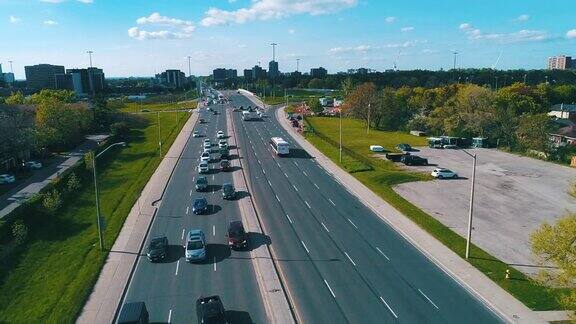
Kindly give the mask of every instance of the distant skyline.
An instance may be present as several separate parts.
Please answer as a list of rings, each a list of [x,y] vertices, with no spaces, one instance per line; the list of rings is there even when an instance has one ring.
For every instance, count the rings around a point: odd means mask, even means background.
[[[24,79],[24,66],[43,63],[62,65],[69,68],[89,66],[88,50],[94,51],[93,63],[111,77],[150,76],[167,69],[179,69],[188,74],[187,56],[192,56],[192,75],[208,75],[217,67],[238,69],[240,75],[242,70],[260,63],[265,69],[272,57],[271,43],[277,43],[276,54],[280,71],[288,72],[296,70],[296,59],[300,57],[300,71],[306,72],[314,67],[323,66],[331,73],[362,67],[383,71],[397,65],[400,70],[423,69],[435,70],[452,68],[454,51],[458,51],[457,66],[461,68],[545,69],[547,57],[564,54],[576,56],[576,1],[511,0],[507,1],[490,0],[470,2],[451,0],[436,1],[362,0],[147,0],[0,0],[0,62],[5,73],[11,69],[8,61],[12,60],[16,79]]]

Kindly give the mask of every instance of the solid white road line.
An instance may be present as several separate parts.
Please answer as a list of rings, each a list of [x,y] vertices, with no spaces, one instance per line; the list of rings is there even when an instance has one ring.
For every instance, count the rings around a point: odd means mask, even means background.
[[[333,291],[327,281],[324,279],[324,281],[330,292],[333,297],[336,298],[336,297]]]
[[[216,257],[214,257],[214,261],[213,266],[214,271],[217,271],[216,261]]]
[[[181,238],[183,241],[185,233],[185,228],[183,228]]]
[[[418,290],[432,305],[437,309],[439,309],[437,305],[423,292],[419,289]]]
[[[215,236],[215,225],[213,225],[213,236]]]
[[[213,175],[212,178],[212,180],[215,180],[215,175]]]
[[[357,230],[358,228],[354,222],[348,218],[348,220]]]
[[[382,252],[379,247],[376,247],[376,248],[380,254],[382,254],[389,262],[390,260],[387,255]]]
[[[271,186],[272,188],[272,185],[270,181],[268,179],[267,181],[270,187]]]
[[[192,196],[192,192],[194,191],[190,190],[189,196]]]
[[[286,214],[286,216],[290,223],[293,224],[293,223],[290,217]]]
[[[321,222],[321,224],[327,232],[330,232],[323,222]]]
[[[179,261],[178,259],[175,273],[176,277],[178,274],[179,267],[179,263],[180,259]]]
[[[307,252],[309,255],[310,253],[310,252],[307,247],[303,241],[301,241],[301,242],[303,246]]]
[[[186,210],[186,211],[187,216],[189,212],[189,208],[187,205]]]
[[[346,256],[355,267],[356,265],[356,264],[352,259],[347,253],[348,252],[344,252],[344,253]]]
[[[171,321],[172,309],[169,310],[169,311],[167,323],[171,323]]]
[[[328,197],[329,202],[334,206],[336,206],[334,202],[329,198]]]
[[[383,302],[395,318],[399,318],[398,317],[396,314],[384,299],[380,296],[381,301]]]
[[[262,170],[263,174],[266,174],[265,170],[263,168]]]
[[[276,194],[275,197],[278,202],[280,202],[280,200],[278,196]]]
[[[319,189],[321,189],[317,186],[319,185],[317,185],[314,183],[313,183],[316,188]]]
[[[311,207],[308,203],[307,201],[304,201],[308,208],[311,209]]]

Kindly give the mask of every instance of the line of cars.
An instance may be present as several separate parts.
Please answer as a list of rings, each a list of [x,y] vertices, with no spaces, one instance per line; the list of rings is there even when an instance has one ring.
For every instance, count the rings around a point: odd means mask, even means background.
[[[28,171],[37,170],[41,169],[43,166],[41,162],[35,161],[28,161],[23,163],[21,168]],[[7,173],[5,174],[0,174],[0,185],[16,183],[16,179],[15,175]]]
[[[394,162],[401,162],[408,166],[424,166],[429,165],[428,159],[415,155],[411,154],[411,152],[416,151],[408,144],[403,143],[396,145],[396,148],[403,153],[387,153],[386,156],[387,159]],[[457,173],[451,170],[444,168],[436,168],[431,172],[431,176],[438,179],[458,179],[459,177]]]

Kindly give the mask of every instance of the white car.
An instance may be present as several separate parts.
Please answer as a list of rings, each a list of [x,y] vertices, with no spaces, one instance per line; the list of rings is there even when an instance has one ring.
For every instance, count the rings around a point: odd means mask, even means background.
[[[204,161],[209,162],[211,160],[210,153],[209,153],[205,151],[205,152],[202,153],[201,157],[201,161]]]
[[[211,149],[211,143],[209,142],[204,142],[203,147],[205,149]]]
[[[15,176],[8,174],[0,174],[0,184],[8,184],[13,183],[16,181]]]
[[[210,169],[209,170],[209,166],[208,162],[204,161],[201,161],[197,168],[198,172],[201,174],[208,173]]]
[[[224,148],[228,146],[228,144],[226,140],[220,140],[218,144],[219,148]]]
[[[193,133],[193,137],[196,138],[200,137],[200,135],[198,131],[194,131]]]
[[[29,161],[25,163],[25,167],[29,169],[30,170],[37,170],[42,168],[42,163],[35,161]]]
[[[204,138],[204,143],[210,143],[210,139],[206,138],[205,140]]]
[[[441,179],[449,178],[456,179],[458,178],[458,174],[448,169],[442,168],[437,168],[432,171],[431,175],[436,178]]]
[[[225,137],[224,132],[222,131],[218,131],[217,134],[217,138],[220,139]]]
[[[203,153],[210,153],[208,154],[212,153],[211,148],[204,148],[203,151]]]

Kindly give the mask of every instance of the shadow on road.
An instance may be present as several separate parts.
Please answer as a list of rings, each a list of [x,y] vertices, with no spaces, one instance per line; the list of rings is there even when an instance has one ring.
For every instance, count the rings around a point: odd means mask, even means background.
[[[220,185],[208,185],[207,190],[205,191],[209,192],[213,192],[218,191],[223,187]]]
[[[261,246],[266,245],[270,245],[271,243],[271,239],[268,235],[256,232],[250,232],[248,233],[249,241],[249,247],[248,245],[249,250],[253,250],[258,248]]]
[[[249,324],[253,323],[249,313],[245,311],[229,310],[226,311],[226,316],[229,324]]]
[[[208,210],[201,215],[212,215],[218,213],[222,208],[218,205],[208,205]]]
[[[177,262],[180,258],[184,256],[184,247],[181,245],[168,245],[166,258],[163,261],[163,263],[170,263]]]
[[[243,198],[251,196],[249,192],[245,191],[237,191],[234,200],[239,200]]]
[[[303,159],[309,159],[313,158],[304,150],[299,148],[292,148],[291,147],[289,156],[290,158]]]
[[[206,259],[199,263],[204,264],[208,264],[217,263],[222,261],[230,257],[231,253],[230,249],[229,249],[228,245],[224,244],[216,244],[210,243],[206,245]]]

